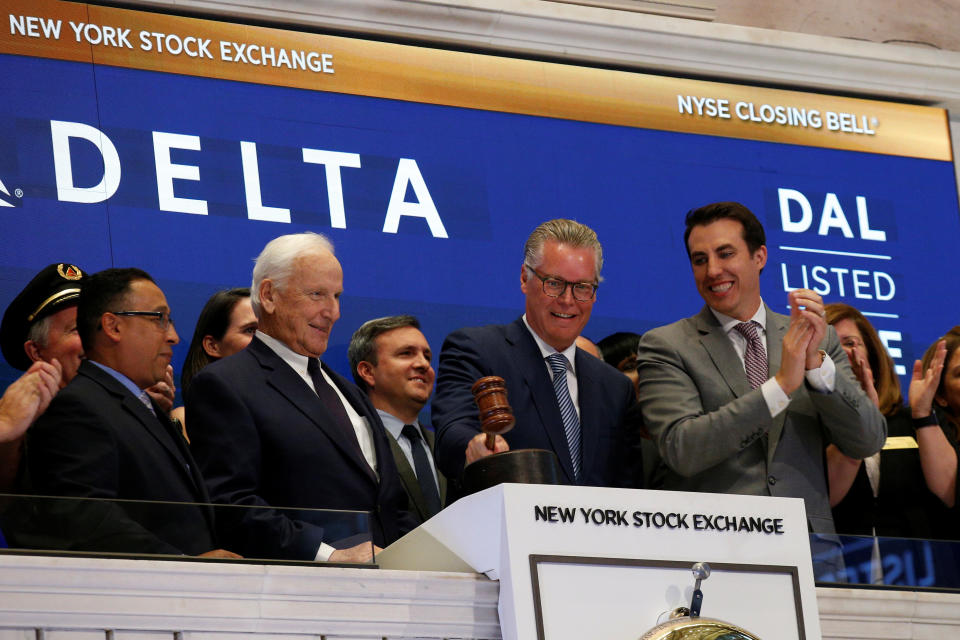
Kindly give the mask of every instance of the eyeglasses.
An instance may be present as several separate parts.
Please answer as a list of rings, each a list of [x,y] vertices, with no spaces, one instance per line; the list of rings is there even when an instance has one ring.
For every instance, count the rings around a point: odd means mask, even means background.
[[[542,281],[542,291],[548,296],[557,298],[562,296],[565,292],[568,286],[571,288],[574,299],[581,302],[588,302],[594,299],[598,288],[598,284],[586,282],[571,282],[555,277],[546,277],[541,275],[532,267],[526,263],[523,265],[538,278]]]
[[[116,311],[111,313],[118,316],[139,317],[144,317],[149,318],[156,323],[161,331],[165,331],[170,327],[174,325],[170,312],[158,311]]]

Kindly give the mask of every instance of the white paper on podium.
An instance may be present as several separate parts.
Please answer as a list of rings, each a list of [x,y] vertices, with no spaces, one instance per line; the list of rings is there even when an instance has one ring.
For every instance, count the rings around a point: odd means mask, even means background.
[[[383,568],[426,570],[473,570],[500,580],[500,621],[504,640],[580,640],[584,637],[634,640],[656,624],[660,614],[689,604],[694,582],[690,569],[695,562],[709,562],[714,573],[701,586],[704,596],[702,616],[722,619],[748,630],[764,640],[821,640],[805,514],[801,499],[583,487],[531,485],[501,485],[461,499],[382,552],[376,559]]]

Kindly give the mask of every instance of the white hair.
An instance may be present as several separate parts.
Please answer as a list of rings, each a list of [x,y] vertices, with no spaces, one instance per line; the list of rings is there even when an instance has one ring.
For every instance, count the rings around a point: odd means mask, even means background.
[[[331,241],[324,235],[312,232],[303,233],[284,235],[271,240],[264,248],[256,259],[253,271],[251,290],[251,303],[256,316],[260,318],[260,302],[259,293],[261,283],[266,279],[272,280],[277,286],[282,288],[293,271],[295,261],[304,256],[328,253],[334,254],[334,247]]]
[[[29,327],[27,339],[36,343],[41,348],[46,348],[48,345],[49,337],[52,321],[52,315],[48,315],[40,320],[35,322]]]

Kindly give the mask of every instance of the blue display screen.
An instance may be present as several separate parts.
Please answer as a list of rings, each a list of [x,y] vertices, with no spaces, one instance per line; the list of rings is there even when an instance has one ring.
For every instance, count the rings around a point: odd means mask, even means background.
[[[683,217],[688,210],[713,201],[736,200],[750,207],[765,225],[770,256],[761,281],[764,300],[777,311],[786,311],[787,289],[812,287],[829,302],[844,301],[868,313],[904,374],[934,339],[956,324],[960,282],[951,271],[960,234],[955,171],[948,162],[643,129],[16,56],[1,55],[4,82],[0,88],[0,184],[0,270],[0,306],[4,307],[39,269],[52,262],[73,262],[89,273],[111,266],[137,266],[149,272],[166,292],[182,336],[173,362],[178,374],[199,310],[216,289],[249,285],[253,260],[267,241],[279,235],[307,230],[322,232],[332,239],[346,276],[341,315],[324,360],[347,375],[346,347],[353,331],[368,318],[399,313],[417,314],[435,352],[448,332],[463,326],[508,322],[523,312],[519,284],[523,242],[542,220],[568,216],[596,230],[605,250],[604,279],[585,335],[596,340],[620,330],[641,332],[698,312],[701,306],[683,244]],[[3,362],[0,377],[7,383],[18,374]]]

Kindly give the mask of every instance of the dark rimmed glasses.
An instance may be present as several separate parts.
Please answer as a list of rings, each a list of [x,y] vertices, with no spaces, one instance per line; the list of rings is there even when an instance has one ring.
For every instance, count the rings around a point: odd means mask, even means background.
[[[161,331],[165,331],[170,327],[174,325],[170,312],[160,311],[131,311],[126,310],[110,312],[118,316],[139,317],[143,317],[151,319],[158,326]]]
[[[588,302],[594,299],[598,288],[598,284],[587,282],[571,282],[558,278],[550,276],[544,276],[537,272],[533,267],[528,264],[524,263],[524,266],[538,278],[541,280],[543,292],[548,296],[557,298],[562,296],[569,285],[574,299],[581,302]]]

